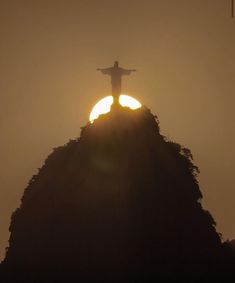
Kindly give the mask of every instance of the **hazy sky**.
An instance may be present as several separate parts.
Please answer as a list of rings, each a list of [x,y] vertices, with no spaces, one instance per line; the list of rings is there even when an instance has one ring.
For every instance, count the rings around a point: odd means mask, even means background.
[[[235,110],[235,19],[231,18],[231,0],[107,0],[20,0],[0,0],[0,34],[1,38],[0,51],[0,158],[0,258],[3,257],[9,234],[8,229],[12,212],[19,206],[21,196],[31,176],[35,174],[53,148],[65,143],[70,139],[79,136],[81,127],[87,123],[91,107],[101,98],[109,94],[110,90],[109,78],[96,71],[96,67],[110,67],[114,60],[119,60],[122,67],[139,69],[136,73],[124,79],[123,92],[133,96],[146,105],[159,117],[161,130],[167,137],[191,149],[196,163],[201,171],[199,179],[203,196],[203,206],[211,212],[217,223],[217,230],[222,233],[225,240],[235,238],[234,214],[235,210],[234,166],[235,154]]]

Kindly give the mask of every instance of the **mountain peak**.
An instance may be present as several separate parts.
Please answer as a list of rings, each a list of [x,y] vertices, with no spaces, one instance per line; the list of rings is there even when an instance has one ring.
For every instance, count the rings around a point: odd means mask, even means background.
[[[98,119],[82,128],[80,137],[56,149],[51,153],[38,173],[32,178],[24,192],[21,205],[13,214],[10,229],[11,234],[7,253],[2,268],[10,279],[16,271],[18,278],[32,278],[28,282],[37,275],[39,281],[46,277],[59,282],[66,282],[68,274],[85,282],[149,282],[150,278],[196,282],[201,278],[224,277],[225,270],[222,262],[225,256],[223,245],[215,227],[215,222],[209,212],[203,209],[201,202],[202,195],[197,180],[198,168],[193,164],[191,151],[174,142],[168,140],[160,134],[158,120],[145,106],[133,111],[127,108],[122,108],[100,116]]]

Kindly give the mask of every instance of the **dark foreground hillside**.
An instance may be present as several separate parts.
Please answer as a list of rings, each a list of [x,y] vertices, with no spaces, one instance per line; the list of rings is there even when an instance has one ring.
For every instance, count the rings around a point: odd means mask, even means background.
[[[193,165],[190,151],[176,143],[167,140],[160,134],[158,122],[148,109],[143,107],[134,111],[123,108],[102,116],[93,123],[83,128],[80,137],[63,146],[56,148],[39,171],[30,181],[23,195],[21,206],[13,213],[10,228],[11,235],[5,259],[1,266],[1,282],[170,282],[234,282],[235,256],[230,243],[222,243],[215,227],[215,223],[209,212],[203,209],[201,203],[202,196],[196,177],[199,169]]]

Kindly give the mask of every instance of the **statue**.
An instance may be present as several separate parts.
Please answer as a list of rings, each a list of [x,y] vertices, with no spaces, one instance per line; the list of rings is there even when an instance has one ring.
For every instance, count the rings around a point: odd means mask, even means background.
[[[121,79],[123,75],[128,75],[137,70],[131,69],[130,70],[121,68],[120,69],[118,61],[115,61],[114,66],[109,68],[102,68],[104,69],[98,68],[97,70],[102,72],[103,74],[112,76],[111,77],[112,91],[113,100],[113,104],[116,104],[116,106],[119,102],[119,97],[121,94]]]

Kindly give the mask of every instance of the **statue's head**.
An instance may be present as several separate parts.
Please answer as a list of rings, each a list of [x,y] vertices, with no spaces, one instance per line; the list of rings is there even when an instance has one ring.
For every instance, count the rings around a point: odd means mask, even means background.
[[[117,61],[114,62],[114,67],[118,67],[119,66],[119,62]]]

